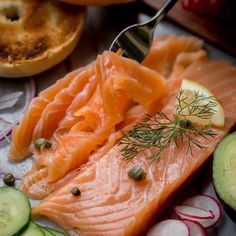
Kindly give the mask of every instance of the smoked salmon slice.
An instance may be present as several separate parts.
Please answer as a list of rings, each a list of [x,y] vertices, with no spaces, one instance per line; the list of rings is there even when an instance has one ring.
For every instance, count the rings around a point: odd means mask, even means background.
[[[212,128],[216,135],[207,139],[199,135],[195,138],[204,145],[204,149],[196,146],[192,146],[192,153],[186,153],[187,139],[180,140],[178,147],[172,142],[168,148],[162,152],[160,159],[156,162],[152,163],[144,157],[148,156],[155,150],[149,150],[143,153],[138,154],[136,158],[129,162],[123,161],[121,153],[121,146],[116,145],[110,149],[102,156],[93,161],[88,161],[81,170],[64,184],[39,203],[33,210],[34,214],[44,215],[61,225],[72,235],[93,236],[111,235],[112,236],[133,236],[144,235],[146,231],[170,196],[206,161],[213,152],[220,139],[229,132],[230,128],[236,123],[236,68],[224,61],[214,61],[206,59],[202,59],[193,63],[180,73],[176,77],[172,76],[168,83],[172,90],[168,92],[174,95],[178,93],[182,79],[186,79],[193,80],[202,84],[212,92],[220,102],[225,111],[225,124],[224,128]],[[134,181],[128,177],[127,172],[135,165],[141,166],[147,173],[147,178],[142,181]],[[174,111],[174,103],[175,99],[170,99],[162,111],[168,115],[172,115]],[[71,191],[73,187],[78,187],[81,191],[81,196],[76,196],[72,195]]]
[[[77,96],[84,92],[85,88],[88,84],[95,84],[96,80],[93,75],[94,75],[94,67],[93,62],[92,64],[84,68],[75,75],[74,79],[70,83],[68,87],[63,88],[62,90],[57,93],[53,101],[48,104],[42,112],[41,116],[34,129],[32,141],[34,141],[39,138],[43,138],[50,139],[53,135],[54,131],[57,129],[60,122],[65,116],[68,108],[71,104],[75,98]],[[86,104],[87,100],[85,99],[80,103]]]
[[[173,70],[173,67],[176,61],[177,57],[179,57],[181,53],[188,52],[195,52],[203,48],[203,41],[195,37],[179,36],[179,37],[175,35],[163,36],[165,35],[155,38],[151,50],[149,54],[144,60],[142,64],[147,67],[149,68],[157,71],[165,77],[168,78]]]
[[[73,115],[78,118],[77,123],[70,128],[69,132],[58,136],[56,146],[52,151],[44,150],[37,156],[32,171],[28,173],[25,178],[28,178],[28,174],[32,175],[32,180],[39,181],[42,177],[46,177],[48,183],[56,182],[63,177],[70,171],[75,169],[84,163],[88,161],[89,155],[98,148],[103,145],[111,134],[116,131],[116,126],[125,120],[125,113],[135,104],[139,104],[148,109],[149,105],[155,101],[160,99],[165,93],[166,80],[158,73],[145,67],[140,66],[137,62],[127,59],[122,58],[116,54],[111,52],[105,52],[99,57],[96,62],[95,76],[97,81],[97,86],[96,90],[89,101],[83,106],[78,108]],[[38,178],[36,177],[38,171]],[[24,185],[22,188],[25,190]]]
[[[56,185],[56,181],[63,177],[67,172],[78,167],[87,161],[89,154],[99,148],[111,133],[116,131],[127,125],[133,121],[127,114],[126,110],[131,106],[138,102],[143,112],[139,114],[136,118],[140,118],[145,113],[151,114],[158,109],[157,107],[161,108],[166,99],[154,99],[159,93],[160,86],[154,83],[150,84],[155,74],[149,70],[137,69],[137,63],[132,63],[122,60],[112,54],[106,53],[97,59],[96,66],[96,71],[90,80],[83,89],[74,99],[66,110],[64,118],[59,122],[58,126],[53,135],[52,141],[55,148],[53,152],[49,151],[44,151],[41,155],[34,153],[36,161],[31,170],[25,176],[21,184],[22,190],[28,194],[31,198],[41,199],[51,192]],[[207,56],[204,50],[199,50],[203,42],[193,37],[177,37],[173,35],[172,36],[158,37],[155,41],[149,57],[153,58],[153,55],[157,55],[159,51],[163,58],[158,55],[158,62],[155,62],[156,68],[163,68],[157,64],[162,65],[162,60],[165,60],[166,55],[170,55],[169,50],[172,50],[173,46],[171,48],[172,41],[178,41],[180,48],[171,54],[173,58],[168,68],[173,68],[172,62],[176,61],[175,66],[179,68],[178,71],[182,70],[193,62]],[[146,85],[148,83],[154,92],[153,87],[157,86],[156,92],[147,97],[147,93],[140,91],[149,89]],[[52,104],[58,104],[60,107],[60,99],[56,99],[47,106],[52,108]],[[45,109],[44,113],[51,117],[50,109]],[[164,74],[166,70],[159,69]],[[99,123],[102,128],[98,130]],[[103,105],[98,102],[103,100]],[[63,110],[57,111],[62,114]],[[96,88],[99,83],[99,90]],[[116,93],[111,92],[112,88]],[[60,97],[60,92],[56,97]],[[52,109],[52,114],[54,117],[54,112]],[[167,47],[163,42],[166,41]],[[130,78],[136,78],[132,81]],[[109,124],[107,117],[109,117]]]
[[[78,74],[81,69],[68,73],[63,79],[59,80],[52,86],[46,89],[40,93],[38,97],[34,98],[31,102],[29,107],[17,126],[13,129],[12,134],[12,140],[8,156],[9,156],[9,159],[19,161],[17,160],[22,160],[31,154],[30,147],[31,141],[32,143],[32,138],[35,127],[40,119],[41,115],[43,111],[49,103],[53,101],[56,94],[63,89],[68,86],[74,78],[76,74]]]
[[[28,172],[21,183],[21,189],[29,196],[34,199],[42,199],[50,193],[69,180],[79,172],[83,165],[79,168],[71,172],[59,181],[51,183],[48,183],[47,178],[48,173],[47,168],[42,168],[39,170],[38,166],[34,165],[32,169]],[[126,112],[125,116],[126,118],[123,122],[119,124],[119,130],[124,129],[128,124],[135,123],[138,119],[144,115],[146,110],[140,105],[136,105]],[[90,156],[90,160],[94,161],[98,159],[106,153],[110,148],[114,146],[116,142],[121,136],[120,130],[116,132],[111,134],[108,139],[106,143],[96,151]]]

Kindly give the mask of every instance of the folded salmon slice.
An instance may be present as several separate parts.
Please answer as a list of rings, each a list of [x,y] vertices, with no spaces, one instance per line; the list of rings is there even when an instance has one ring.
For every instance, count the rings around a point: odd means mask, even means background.
[[[199,50],[203,47],[203,41],[195,37],[179,36],[174,35],[170,35],[168,36],[160,36],[155,39],[152,46],[151,50],[149,54],[144,60],[142,64],[147,67],[151,69],[155,70],[162,74],[164,77],[168,78],[172,72],[173,71],[173,67],[176,61],[177,57],[179,57],[181,53],[188,52],[195,52]]]
[[[97,82],[96,90],[88,102],[83,106],[74,111],[73,116],[78,118],[76,122],[70,129],[69,132],[58,136],[53,150],[42,150],[36,159],[32,171],[27,174],[25,178],[32,175],[35,180],[38,172],[38,182],[46,173],[47,182],[50,183],[57,181],[64,176],[70,171],[77,168],[82,164],[88,161],[89,155],[98,148],[103,145],[110,135],[112,133],[116,131],[116,126],[125,120],[124,114],[135,104],[139,104],[148,109],[149,105],[159,99],[164,95],[165,91],[166,80],[158,73],[145,67],[140,66],[137,62],[127,59],[122,58],[116,54],[111,52],[104,52],[96,61],[95,75]],[[59,123],[59,129],[62,127]],[[25,190],[24,185],[22,188]]]
[[[41,92],[38,97],[34,98],[31,102],[29,107],[17,126],[13,129],[12,134],[12,141],[10,146],[9,155],[9,159],[14,160],[22,160],[31,154],[30,147],[32,140],[33,134],[35,127],[40,119],[42,113],[47,106],[49,104],[53,101],[57,93],[62,90],[70,84],[81,69],[68,73],[63,79],[58,80],[55,84]]]
[[[76,97],[82,93],[83,93],[87,85],[92,85],[96,84],[96,79],[94,76],[94,63],[84,68],[77,72],[73,79],[70,83],[68,87],[63,88],[62,90],[57,93],[53,101],[46,106],[42,113],[40,118],[35,127],[33,134],[32,142],[39,138],[43,138],[50,139],[57,128],[60,122],[65,116],[68,108]],[[87,103],[88,98],[81,101],[81,106]]]
[[[57,188],[65,183],[78,173],[81,169],[82,169],[88,165],[83,165],[74,171],[73,171],[68,174],[63,178],[58,181],[52,183],[48,183],[47,178],[48,172],[47,168],[42,168],[39,170],[38,166],[34,165],[32,169],[27,173],[23,180],[21,184],[21,189],[29,196],[34,199],[42,199]],[[119,129],[123,129],[128,125],[132,123],[136,123],[136,121],[145,114],[145,108],[140,105],[136,105],[129,110],[125,115],[126,119],[119,125]],[[104,155],[108,150],[114,146],[116,142],[121,136],[120,130],[116,132],[111,134],[108,139],[107,142],[90,156],[90,160],[94,161],[98,159]]]
[[[117,236],[128,235],[132,236],[143,235],[170,196],[209,158],[221,138],[228,133],[230,129],[236,122],[236,69],[227,62],[219,61],[213,61],[204,59],[192,64],[185,70],[179,73],[177,77],[172,76],[168,83],[169,88],[172,88],[171,94],[177,94],[182,79],[194,80],[201,83],[209,89],[216,97],[220,102],[224,109],[225,113],[225,127],[221,129],[217,128],[212,128],[217,136],[206,139],[200,136],[195,138],[206,147],[202,149],[192,145],[192,155],[189,151],[186,155],[187,140],[179,141],[178,147],[173,143],[162,153],[158,162],[152,164],[145,158],[152,153],[152,149],[146,152],[138,155],[132,162],[124,162],[120,152],[121,146],[115,146],[107,151],[103,156],[93,161],[88,162],[81,171],[80,171],[63,185],[43,200],[40,204],[33,208],[33,213],[44,215],[61,225],[70,232],[70,235],[97,236],[106,235]],[[135,165],[140,165],[147,173],[147,177],[144,181],[136,182],[129,178],[127,175],[128,170]],[[174,99],[170,100],[163,110],[168,115],[173,115]],[[80,188],[81,192],[81,196],[76,197],[71,194],[71,189],[76,186]]]

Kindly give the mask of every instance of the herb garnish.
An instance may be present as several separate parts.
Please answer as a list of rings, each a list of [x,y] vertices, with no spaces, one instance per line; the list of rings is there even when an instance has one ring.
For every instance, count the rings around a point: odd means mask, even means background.
[[[197,136],[201,136],[205,138],[216,136],[212,129],[212,124],[209,122],[202,127],[191,121],[195,119],[204,119],[209,120],[216,111],[214,109],[217,104],[215,97],[203,95],[198,91],[194,91],[194,95],[190,99],[185,92],[185,90],[180,90],[179,94],[178,94],[175,106],[175,113],[173,118],[168,117],[164,112],[157,112],[154,116],[145,115],[142,122],[138,124],[132,129],[126,132],[122,131],[123,138],[118,141],[118,145],[125,145],[121,150],[124,160],[130,161],[139,153],[151,148],[155,148],[155,152],[146,158],[152,161],[158,160],[162,152],[169,147],[172,140],[178,148],[178,141],[186,139],[187,141],[187,152],[192,152],[192,145],[202,148],[205,148],[196,138]]]

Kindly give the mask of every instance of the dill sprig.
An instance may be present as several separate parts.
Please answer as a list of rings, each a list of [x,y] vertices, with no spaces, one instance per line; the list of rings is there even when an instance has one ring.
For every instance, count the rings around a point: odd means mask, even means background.
[[[146,158],[152,161],[158,160],[161,154],[170,144],[173,141],[178,148],[179,140],[187,140],[187,147],[186,151],[192,153],[192,147],[196,146],[200,148],[204,148],[197,138],[199,136],[206,138],[216,136],[212,129],[212,124],[210,123],[201,127],[190,120],[194,117],[204,119],[210,119],[215,112],[216,101],[214,97],[208,96],[195,91],[193,97],[190,102],[186,94],[185,96],[184,90],[180,90],[179,94],[178,94],[175,106],[175,113],[173,118],[168,117],[164,112],[157,112],[154,116],[146,115],[144,116],[142,122],[138,123],[134,128],[126,132],[122,131],[122,139],[118,141],[118,145],[123,145],[121,152],[125,161],[130,161],[139,153],[154,148],[154,152]]]

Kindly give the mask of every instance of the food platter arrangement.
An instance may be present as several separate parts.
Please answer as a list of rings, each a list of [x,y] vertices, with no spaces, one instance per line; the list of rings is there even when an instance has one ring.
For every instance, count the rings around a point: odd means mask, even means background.
[[[156,28],[152,46],[148,55],[141,63],[108,50],[112,41],[119,31],[132,23],[144,22],[150,18],[155,10],[140,2],[130,1],[69,0],[61,1],[0,0],[0,28],[3,32],[0,38],[0,230],[0,236],[22,235],[27,236],[83,235],[94,236],[110,235],[145,236],[207,236],[234,235],[236,230],[235,203],[236,154],[234,149],[236,142],[235,128],[236,118],[236,70],[234,57],[214,47],[203,39],[167,20],[162,21]],[[191,2],[183,1],[185,10]],[[123,20],[116,19],[123,11]]]

